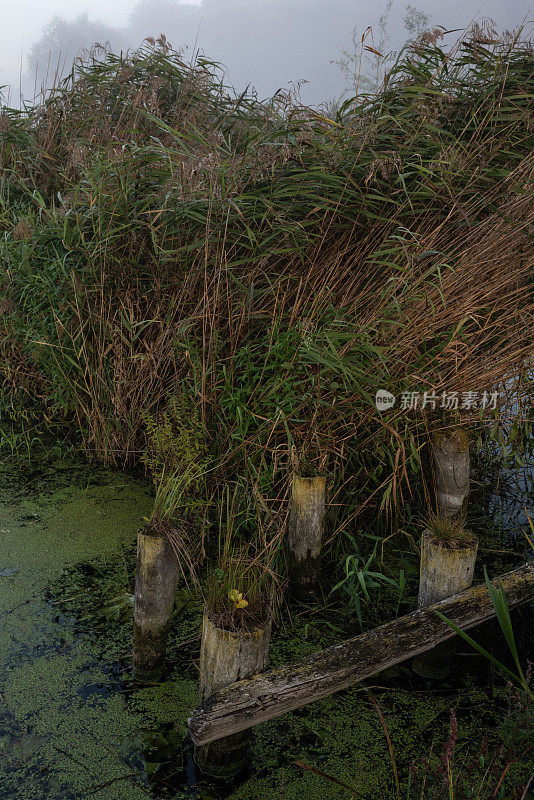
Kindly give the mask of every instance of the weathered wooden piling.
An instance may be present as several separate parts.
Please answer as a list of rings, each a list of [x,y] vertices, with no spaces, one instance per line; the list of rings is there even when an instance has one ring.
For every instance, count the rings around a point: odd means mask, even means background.
[[[389,667],[430,649],[454,636],[453,630],[437,615],[438,611],[462,630],[467,630],[494,617],[495,610],[485,584],[481,584],[431,606],[419,609],[360,635],[308,656],[299,661],[241,681],[218,691],[193,712],[189,722],[189,730],[195,745],[203,745],[250,728],[345,689]],[[492,585],[503,589],[509,608],[534,600],[534,560],[493,580]]]
[[[325,511],[326,478],[320,476],[307,478],[294,474],[292,484],[291,506],[288,535],[290,584],[291,591],[298,596],[313,591],[320,573],[324,515]]]
[[[448,429],[434,432],[432,436],[432,449],[435,472],[438,513],[444,516],[454,516],[461,510],[469,491],[470,475],[469,437],[465,428],[459,426],[455,426]]]
[[[236,632],[217,627],[206,610],[204,615],[200,659],[200,703],[219,690],[240,680],[262,672],[267,665],[271,631],[271,618],[267,620],[264,625],[255,627],[250,631],[245,630]],[[231,780],[243,772],[247,763],[251,731],[244,731],[202,746],[195,747],[194,754],[195,761],[203,773],[219,780]]]
[[[173,611],[174,599],[178,577],[178,566],[175,554],[168,539],[165,535],[147,530],[138,532],[136,573],[134,603],[133,664],[133,675],[137,680],[150,682],[160,679],[163,672],[168,631]]]
[[[424,531],[421,542],[420,577],[418,607],[423,608],[455,595],[469,588],[472,584],[479,540],[473,535],[466,532],[462,541],[451,542],[441,541],[430,531]],[[418,674],[424,677],[440,679],[446,677],[450,670],[450,661],[455,649],[454,640],[436,646],[434,649],[415,657],[411,668]]]

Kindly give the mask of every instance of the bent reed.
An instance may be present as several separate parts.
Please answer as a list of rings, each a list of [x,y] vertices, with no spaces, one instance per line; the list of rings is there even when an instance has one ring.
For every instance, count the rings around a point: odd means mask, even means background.
[[[441,393],[491,389],[516,375],[518,392],[529,392],[521,378],[532,347],[534,301],[529,280],[533,264],[533,49],[520,34],[489,37],[476,26],[450,48],[428,36],[403,50],[378,94],[348,100],[335,113],[301,107],[284,92],[264,101],[226,86],[220,69],[202,57],[187,65],[163,38],[121,56],[100,48],[75,63],[71,75],[23,112],[3,106],[0,116],[0,279],[3,313],[0,322],[0,380],[5,407],[34,411],[50,424],[73,428],[89,454],[113,466],[137,464],[172,411],[174,431],[190,431],[191,443],[179,468],[192,479],[182,486],[195,527],[202,528],[231,486],[235,535],[246,541],[257,536],[259,550],[272,549],[286,529],[290,474],[302,458],[310,471],[331,474],[332,534],[348,527],[364,508],[389,511],[402,501],[421,468],[420,434],[433,407],[418,417],[396,406],[386,415],[375,408],[374,393],[384,387],[397,397],[414,388],[440,398]],[[528,423],[520,418],[519,437]]]

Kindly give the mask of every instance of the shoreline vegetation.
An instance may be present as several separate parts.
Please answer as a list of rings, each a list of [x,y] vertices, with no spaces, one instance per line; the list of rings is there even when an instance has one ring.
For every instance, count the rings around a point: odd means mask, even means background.
[[[316,613],[336,640],[399,616],[416,598],[419,520],[432,529],[432,546],[457,560],[468,547],[482,555],[479,571],[492,561],[511,567],[518,555],[491,529],[485,485],[500,481],[503,465],[526,465],[532,457],[534,202],[534,48],[519,30],[499,36],[489,27],[474,26],[446,47],[441,28],[422,34],[403,49],[376,93],[345,100],[337,109],[301,107],[287,92],[266,100],[226,87],[221,67],[200,56],[187,65],[163,37],[121,56],[99,47],[73,65],[72,73],[32,107],[0,110],[0,443],[13,449],[48,435],[70,440],[74,451],[105,467],[144,470],[152,481],[153,509],[140,523],[134,609],[139,675],[172,671],[166,651],[178,594],[187,595],[204,613],[204,664],[218,657],[217,636],[237,646],[264,630],[266,645],[257,661],[266,666],[272,623],[313,629]],[[449,753],[436,766],[434,796],[417,776],[417,796],[434,799],[445,786],[459,800],[472,796],[449,782],[458,722],[451,711]],[[218,664],[221,687],[241,673],[238,663]],[[482,796],[504,797],[506,770]],[[400,784],[385,721],[373,698],[388,741],[398,797]],[[514,700],[528,729],[532,714],[519,695]],[[479,519],[466,507],[469,490],[477,496]],[[342,620],[323,621],[333,607]],[[249,740],[235,749],[244,760]],[[480,397],[497,398],[488,410]],[[228,741],[217,757],[227,761]]]

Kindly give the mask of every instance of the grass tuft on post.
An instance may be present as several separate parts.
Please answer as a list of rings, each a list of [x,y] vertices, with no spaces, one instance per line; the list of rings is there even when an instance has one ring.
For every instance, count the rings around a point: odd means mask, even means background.
[[[418,608],[424,608],[458,594],[471,586],[473,578],[478,546],[478,539],[458,523],[445,518],[431,518],[429,528],[423,532],[421,540],[420,577],[418,600]],[[415,657],[412,666],[413,670],[422,677],[440,679],[446,677],[450,671],[450,662],[454,652],[454,642],[446,642],[429,651]]]

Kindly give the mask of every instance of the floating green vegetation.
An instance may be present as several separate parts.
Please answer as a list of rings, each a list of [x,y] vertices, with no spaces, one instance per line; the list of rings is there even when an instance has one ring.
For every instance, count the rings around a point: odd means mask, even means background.
[[[126,695],[121,694],[113,669],[115,661],[101,655],[128,658],[128,623],[123,621],[124,635],[118,640],[108,631],[105,638],[112,646],[106,651],[91,625],[102,609],[94,605],[95,593],[85,593],[86,623],[76,622],[70,604],[79,587],[67,579],[86,566],[97,579],[113,568],[115,585],[125,592],[130,587],[126,563],[134,546],[136,529],[150,502],[143,483],[122,475],[97,472],[85,466],[82,484],[45,491],[42,474],[36,476],[35,485],[43,488],[32,500],[22,499],[18,491],[9,492],[4,482],[0,512],[0,565],[15,565],[17,570],[0,577],[0,713],[6,733],[2,738],[3,757],[0,761],[0,798],[18,797],[23,784],[25,799],[72,798],[87,793],[99,800],[136,800],[147,796],[139,731],[140,716],[130,711]],[[61,483],[65,484],[65,473],[60,471]]]
[[[380,688],[371,689],[381,714],[366,690],[359,686],[257,727],[253,741],[251,778],[231,791],[195,782],[190,749],[185,736],[188,713],[197,704],[199,635],[203,600],[184,587],[178,590],[168,648],[170,667],[166,680],[158,686],[136,687],[130,678],[131,596],[134,575],[136,531],[151,502],[145,482],[124,474],[64,463],[28,474],[4,469],[0,492],[0,800],[15,800],[24,786],[24,800],[73,800],[85,796],[103,800],[135,800],[160,798],[211,800],[224,797],[240,800],[350,798],[353,787],[360,800],[397,799],[386,727],[393,750],[402,790],[408,798],[407,779],[412,773],[415,786],[426,768],[440,800],[442,759],[450,739],[452,707],[457,720],[454,767],[461,776],[461,764],[468,763],[476,779],[492,760],[502,771],[509,764],[502,786],[507,800],[513,787],[524,783],[534,767],[531,746],[532,722],[518,695],[497,687],[488,690],[473,683],[467,658],[459,685],[445,684],[436,692],[414,684],[407,665],[380,676]],[[359,632],[351,607],[328,600],[323,607],[301,605],[291,618],[284,614],[273,634],[270,663],[276,667]]]
[[[171,725],[184,739],[187,735],[187,720],[192,710],[198,703],[199,690],[198,683],[193,677],[183,678],[173,676],[172,680],[168,680],[158,685],[143,687],[136,692],[133,700],[133,704],[137,711],[143,715],[146,727],[152,730],[158,730],[165,725]]]
[[[398,799],[392,762],[392,753],[400,779],[401,797],[442,800],[446,796],[446,757],[448,752],[457,782],[458,794],[453,796],[463,799],[472,796],[463,792],[463,782],[466,778],[470,787],[483,785],[486,777],[492,793],[503,771],[502,794],[484,794],[480,797],[515,797],[511,792],[527,780],[534,765],[530,744],[525,751],[531,755],[522,762],[526,739],[523,735],[520,743],[510,743],[507,725],[514,718],[505,709],[510,697],[502,689],[491,698],[486,690],[478,688],[465,689],[459,692],[426,694],[416,690],[383,689],[375,691],[375,703],[371,701],[366,690],[354,688],[290,715],[264,724],[257,730],[254,747],[254,766],[259,773],[231,794],[232,800],[290,800],[357,797],[362,800],[394,800]],[[426,793],[421,794],[421,779],[427,776]],[[451,733],[451,708],[457,730]]]

